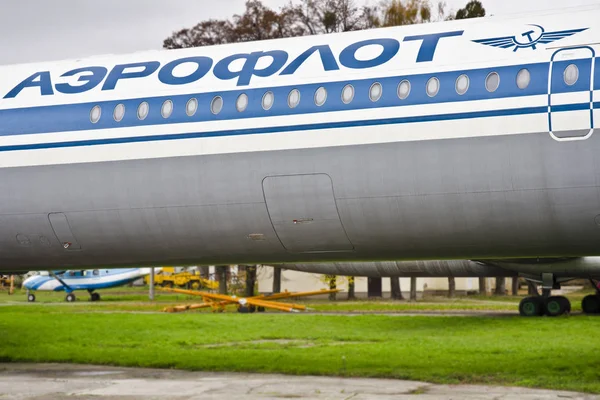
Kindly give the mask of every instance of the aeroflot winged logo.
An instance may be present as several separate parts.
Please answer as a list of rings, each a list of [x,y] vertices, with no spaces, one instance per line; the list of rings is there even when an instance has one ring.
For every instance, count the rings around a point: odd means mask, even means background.
[[[532,48],[530,49],[536,50],[538,45],[543,44],[548,44],[571,36],[577,33],[587,30],[587,28],[550,32],[546,32],[542,26],[538,25],[528,25],[534,28],[533,29],[529,29],[519,35],[485,39],[473,40],[474,42],[490,46],[506,49],[511,49],[515,52],[521,49]]]

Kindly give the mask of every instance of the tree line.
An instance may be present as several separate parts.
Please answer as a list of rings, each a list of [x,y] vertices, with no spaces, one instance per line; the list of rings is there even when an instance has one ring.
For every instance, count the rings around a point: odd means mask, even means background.
[[[230,19],[211,19],[200,22],[192,27],[179,30],[164,40],[163,47],[167,49],[185,48],[271,39],[353,31],[373,28],[406,25],[445,20],[473,18],[485,16],[485,10],[480,0],[470,0],[465,7],[454,12],[448,12],[445,3],[440,1],[433,10],[428,0],[384,0],[377,6],[357,5],[357,0],[300,0],[292,1],[277,12],[264,5],[261,0],[248,0],[243,14],[234,16]]]

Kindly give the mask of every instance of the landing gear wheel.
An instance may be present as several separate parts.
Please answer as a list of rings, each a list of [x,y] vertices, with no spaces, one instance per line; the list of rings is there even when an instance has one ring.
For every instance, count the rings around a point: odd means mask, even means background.
[[[572,312],[571,311],[571,303],[569,299],[563,296],[559,296],[560,300],[564,302],[566,311],[568,313]]]
[[[247,306],[239,306],[238,308],[238,312],[241,313],[249,313],[250,311],[249,312],[249,307]]]
[[[68,302],[75,302],[76,298],[74,294],[72,293],[70,293],[66,295],[65,300]]]
[[[92,302],[99,301],[101,299],[99,294],[94,292],[95,293],[91,293],[91,298],[90,298]]]
[[[584,313],[589,314],[600,314],[600,296],[596,294],[596,295],[586,295],[582,301],[582,309]]]
[[[569,312],[570,310],[570,303],[568,299],[562,296],[551,296],[547,298],[545,303],[546,315],[553,317],[559,316]]]
[[[35,302],[36,297],[35,296],[34,294],[29,294],[27,297],[28,302]]]
[[[527,297],[521,300],[519,307],[519,312],[521,316],[528,317],[542,316],[544,313],[544,302],[543,298],[534,296],[532,297]]]

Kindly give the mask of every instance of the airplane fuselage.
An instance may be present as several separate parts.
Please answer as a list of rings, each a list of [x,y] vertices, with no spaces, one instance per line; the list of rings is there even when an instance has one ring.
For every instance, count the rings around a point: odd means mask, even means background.
[[[28,278],[23,282],[23,287],[28,290],[35,291],[65,291],[69,293],[79,290],[86,290],[90,292],[97,290],[118,287],[131,283],[149,274],[151,269],[145,268],[128,268],[130,269],[94,270],[75,271],[73,270],[58,274],[45,274],[35,275]]]
[[[532,15],[511,19],[491,18],[194,49],[0,68],[0,259],[0,268],[29,270],[94,266],[213,264],[362,260],[473,259],[598,255],[600,239],[600,137],[593,131],[600,118],[600,68],[596,68],[600,37],[600,9],[596,7],[567,14]]]

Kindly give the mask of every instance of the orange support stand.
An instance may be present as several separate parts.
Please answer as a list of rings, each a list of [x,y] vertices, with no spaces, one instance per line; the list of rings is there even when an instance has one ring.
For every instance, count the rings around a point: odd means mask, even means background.
[[[286,312],[297,312],[300,310],[306,310],[306,306],[298,304],[277,302],[275,300],[296,297],[303,297],[333,293],[341,291],[337,289],[331,290],[323,290],[307,292],[286,292],[270,295],[262,295],[246,298],[205,292],[171,288],[161,288],[160,290],[170,292],[202,297],[205,302],[201,304],[185,305],[164,308],[164,312],[180,312],[195,309],[212,307],[213,312],[222,312],[227,305],[238,305],[238,308],[251,306],[255,308],[258,307],[273,309]]]

